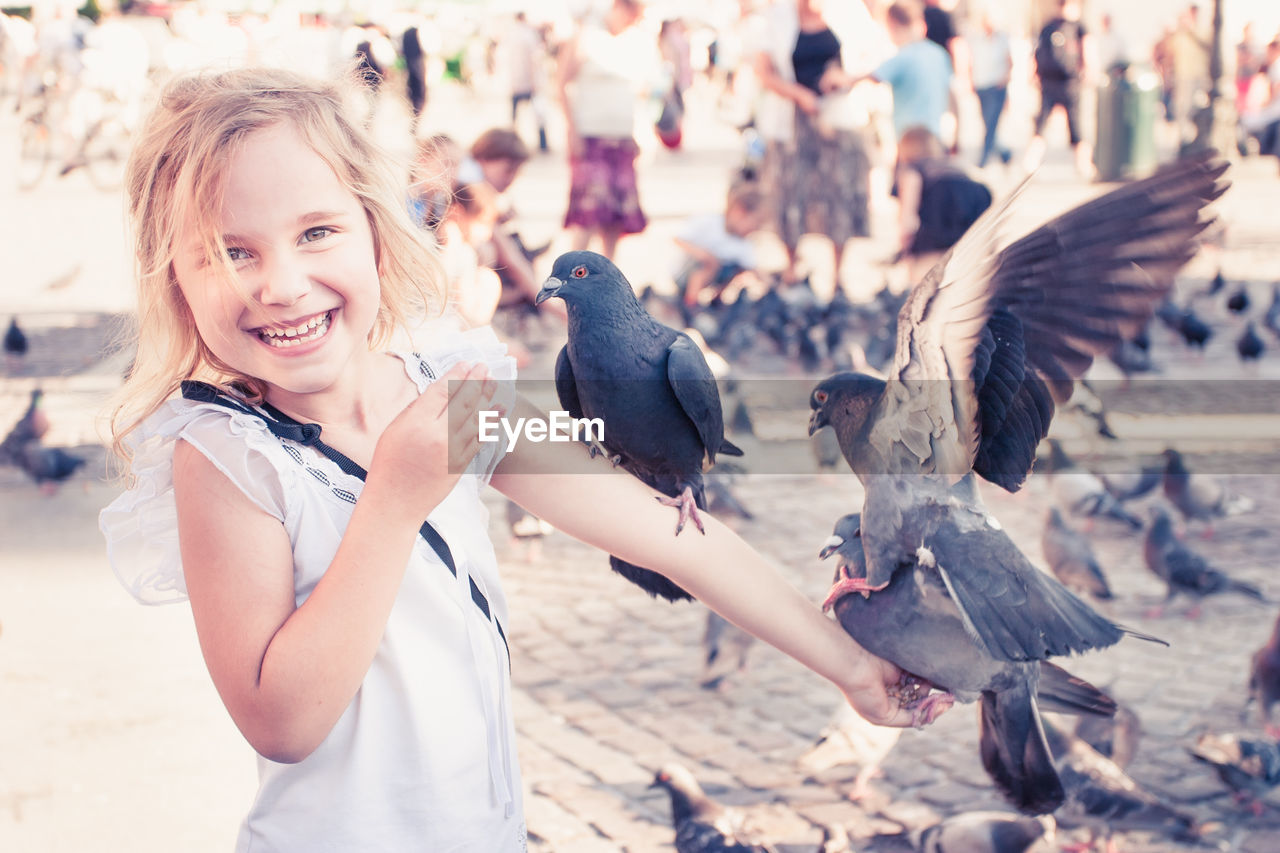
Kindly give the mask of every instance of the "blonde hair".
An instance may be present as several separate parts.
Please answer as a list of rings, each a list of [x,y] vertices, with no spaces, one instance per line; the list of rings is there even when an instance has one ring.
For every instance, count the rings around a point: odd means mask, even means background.
[[[138,320],[133,336],[138,351],[129,375],[113,401],[111,428],[115,452],[126,461],[131,455],[125,441],[130,432],[155,411],[188,379],[200,379],[260,401],[266,384],[221,362],[201,340],[172,268],[182,230],[193,224],[199,232],[207,260],[225,270],[230,288],[237,282],[215,218],[220,210],[227,166],[246,138],[254,131],[286,123],[323,159],[363,206],[371,226],[382,300],[369,340],[371,348],[385,345],[397,327],[404,327],[431,310],[442,311],[448,289],[432,237],[414,225],[407,210],[404,185],[390,157],[378,147],[348,109],[350,82],[322,82],[282,69],[241,69],[217,73],[197,73],[168,84],[137,138],[128,163],[126,181],[129,216],[134,232],[138,287]]]

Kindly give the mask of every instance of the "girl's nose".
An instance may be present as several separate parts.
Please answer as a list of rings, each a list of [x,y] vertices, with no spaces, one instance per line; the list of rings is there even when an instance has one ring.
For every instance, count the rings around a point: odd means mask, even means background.
[[[287,306],[295,304],[309,292],[312,286],[309,272],[304,264],[290,258],[277,257],[270,263],[264,266],[257,297],[262,304]]]

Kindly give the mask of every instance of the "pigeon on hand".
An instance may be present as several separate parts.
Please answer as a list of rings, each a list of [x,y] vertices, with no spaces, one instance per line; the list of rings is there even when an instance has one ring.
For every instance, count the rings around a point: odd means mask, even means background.
[[[843,629],[865,649],[904,670],[900,700],[926,723],[955,699],[964,702],[980,699],[981,715],[980,753],[983,764],[1000,791],[1021,811],[1032,814],[1050,813],[1062,803],[1063,792],[1041,731],[1040,707],[1063,712],[1110,715],[1116,706],[1104,693],[1043,659],[1053,652],[1017,659],[993,652],[954,598],[946,571],[921,552],[911,568],[896,571],[885,589],[867,595],[864,588],[868,562],[859,538],[860,519],[856,513],[841,518],[819,556],[839,555],[836,581],[823,607],[833,607]],[[1042,597],[1058,606],[1070,607],[1071,595],[1048,576],[1031,566],[1025,574],[999,581],[1001,590],[987,590],[991,607],[1011,615],[1028,607],[1028,602]],[[1060,595],[1037,595],[1037,579],[1060,590]],[[943,529],[938,536],[952,536],[956,531]],[[928,693],[933,687],[947,692],[940,694]]]
[[[1249,739],[1233,734],[1203,733],[1189,753],[1195,758],[1211,765],[1221,779],[1232,791],[1237,801],[1249,805],[1255,814],[1261,814],[1262,808],[1259,798],[1280,784],[1280,742]]]
[[[1100,477],[1080,467],[1068,456],[1057,439],[1047,439],[1050,455],[1047,475],[1055,503],[1074,516],[1085,518],[1090,521],[1099,517],[1109,518],[1125,523],[1134,531],[1142,529],[1143,525],[1139,518],[1126,510],[1110,492]]]
[[[27,336],[19,325],[18,318],[14,316],[5,334],[3,344],[8,372],[17,373],[29,349],[29,341]]]
[[[628,281],[610,260],[594,252],[576,251],[559,256],[535,301],[540,304],[552,296],[564,299],[568,315],[568,338],[557,359],[554,380],[561,405],[574,417],[600,418],[604,424],[602,445],[613,461],[662,494],[659,501],[679,509],[676,534],[691,520],[701,530],[700,509],[705,509],[703,472],[719,455],[742,456],[742,451],[726,439],[719,392],[705,357],[688,335],[656,322],[642,307]],[[609,556],[613,569],[651,594],[671,601],[691,599],[687,592],[657,572]]]
[[[858,768],[854,782],[847,794],[848,799],[855,801],[863,799],[869,791],[870,780],[878,774],[882,765],[900,738],[902,730],[898,728],[879,726],[869,722],[857,713],[847,703],[841,702],[831,720],[819,734],[818,738],[797,760],[797,767],[809,774],[818,774],[837,766],[854,766]]]
[[[775,848],[749,838],[743,828],[741,815],[712,800],[703,790],[691,772],[683,766],[675,763],[665,765],[657,773],[651,787],[660,787],[668,791],[671,800],[672,820],[675,831],[675,846],[677,853],[776,853]]]
[[[1265,644],[1252,655],[1249,684],[1250,698],[1258,704],[1262,724],[1270,737],[1280,739],[1280,728],[1271,722],[1271,709],[1280,699],[1280,618],[1278,616],[1271,635]]]
[[[1042,549],[1047,563],[1054,575],[1069,589],[1075,592],[1087,594],[1099,600],[1112,600],[1114,596],[1087,538],[1068,525],[1057,507],[1051,506],[1042,535]]]
[[[904,648],[868,649],[913,674],[935,681],[916,667],[938,668],[940,686],[989,696],[984,703],[983,764],[1023,811],[1051,811],[1063,796],[1035,720],[1035,682],[1045,658],[1112,646],[1127,633],[1031,564],[980,501],[977,476],[1013,492],[1022,486],[1057,405],[1065,402],[1094,357],[1141,329],[1172,286],[1175,273],[1196,253],[1195,238],[1207,225],[1200,212],[1223,192],[1224,162],[1205,155],[1176,162],[1074,209],[1000,250],[1000,230],[1012,219],[1017,194],[984,215],[911,291],[898,317],[896,357],[886,380],[859,374],[838,374],[819,383],[811,395],[810,433],[830,423],[836,430],[842,451],[866,491],[862,513],[866,577],[843,579],[839,591],[868,593],[871,599],[845,594],[851,611],[897,584],[897,599],[884,605],[899,621],[883,621],[883,634],[902,638],[904,621],[921,618],[920,608],[946,606],[949,618],[935,629],[948,641],[926,636],[918,646],[955,652],[949,662],[927,652],[909,661]],[[857,619],[841,619],[847,632]]]
[[[1203,532],[1206,537],[1212,536],[1214,519],[1251,512],[1255,506],[1254,501],[1246,496],[1231,494],[1218,480],[1203,474],[1193,474],[1188,468],[1182,455],[1174,448],[1167,448],[1163,454],[1166,461],[1162,486],[1165,497],[1173,504],[1187,522],[1202,521],[1208,523]]]
[[[1162,605],[1152,610],[1149,615],[1158,616],[1169,601],[1181,593],[1194,599],[1195,603],[1187,615],[1194,619],[1199,613],[1199,602],[1206,596],[1228,592],[1236,592],[1264,602],[1266,598],[1257,586],[1233,579],[1220,570],[1212,566],[1207,559],[1177,539],[1170,516],[1161,507],[1153,507],[1151,524],[1144,540],[1143,553],[1147,568],[1167,585],[1167,595]]]
[[[1141,723],[1135,712],[1126,705],[1118,704],[1115,715],[1109,718],[1094,716],[1084,716],[1077,718],[1074,734],[1098,752],[1125,769],[1136,755],[1138,743],[1141,737]]]
[[[1053,825],[1050,819],[1030,817],[994,811],[958,813],[920,831],[916,845],[920,853],[1025,853],[1035,847],[1042,838],[1052,837]]]
[[[1107,849],[1113,849],[1111,835],[1118,831],[1136,831],[1156,833],[1182,841],[1194,841],[1200,833],[1194,818],[1164,803],[1153,793],[1143,788],[1114,761],[1102,755],[1086,742],[1045,721],[1045,733],[1066,794],[1066,801],[1055,814],[1056,822],[1065,827],[1087,827],[1091,833],[1090,848],[1100,834],[1107,839]]]

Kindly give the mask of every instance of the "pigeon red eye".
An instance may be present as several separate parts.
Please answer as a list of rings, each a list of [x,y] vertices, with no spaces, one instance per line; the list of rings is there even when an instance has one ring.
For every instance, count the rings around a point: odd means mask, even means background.
[[[578,278],[582,278],[586,277],[587,273],[586,267],[581,265],[574,268],[571,273],[573,277]]]
[[[824,404],[827,402],[828,396],[827,392],[823,391],[816,391],[814,395],[814,399],[820,404]]]

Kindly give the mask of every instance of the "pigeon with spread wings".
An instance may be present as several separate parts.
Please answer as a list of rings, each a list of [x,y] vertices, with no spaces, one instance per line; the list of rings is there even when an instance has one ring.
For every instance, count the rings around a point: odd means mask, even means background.
[[[1001,230],[1014,217],[1018,193],[982,218],[912,291],[899,314],[896,357],[886,380],[848,372],[825,379],[812,391],[810,433],[829,423],[837,432],[843,453],[865,488],[861,530],[868,576],[843,580],[844,590],[872,594],[888,586],[901,567],[934,565],[970,632],[997,661],[1034,661],[1111,646],[1127,633],[1031,564],[984,506],[976,488],[978,476],[1014,492],[1024,483],[1057,406],[1070,398],[1074,384],[1097,356],[1139,330],[1172,287],[1174,275],[1194,254],[1196,237],[1209,223],[1201,211],[1223,192],[1226,164],[1209,155],[1184,160],[1077,207],[1000,250]],[[1043,753],[1043,739],[1030,740]]]

